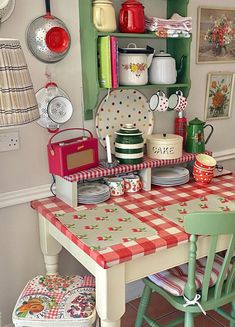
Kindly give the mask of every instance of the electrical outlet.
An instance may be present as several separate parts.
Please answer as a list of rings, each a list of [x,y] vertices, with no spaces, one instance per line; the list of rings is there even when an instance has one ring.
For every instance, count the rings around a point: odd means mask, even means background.
[[[8,133],[0,133],[0,152],[7,151],[17,150],[20,148],[19,139],[19,133],[17,132],[10,132]]]

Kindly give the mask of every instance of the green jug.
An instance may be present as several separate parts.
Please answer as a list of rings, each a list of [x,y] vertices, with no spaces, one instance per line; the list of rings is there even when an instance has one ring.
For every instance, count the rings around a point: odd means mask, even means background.
[[[190,121],[189,120],[189,124],[187,127],[186,149],[187,152],[192,153],[200,153],[205,151],[205,144],[207,143],[211,136],[214,130],[213,126],[204,122],[200,120],[197,117]],[[204,137],[204,129],[208,126],[211,130],[205,141]]]

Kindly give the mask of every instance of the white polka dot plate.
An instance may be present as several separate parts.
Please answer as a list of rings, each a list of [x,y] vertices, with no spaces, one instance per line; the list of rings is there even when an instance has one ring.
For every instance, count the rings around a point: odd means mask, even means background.
[[[96,117],[96,129],[97,135],[101,144],[105,147],[106,145],[105,138],[107,134],[110,136],[111,150],[114,155],[115,151],[114,146],[116,136],[115,132],[126,124],[131,123],[141,131],[143,132],[144,143],[146,141],[146,137],[152,133],[154,123],[153,114],[149,107],[147,99],[143,94],[136,90],[132,89],[119,89],[111,91],[108,98],[107,95],[101,102],[97,110]]]

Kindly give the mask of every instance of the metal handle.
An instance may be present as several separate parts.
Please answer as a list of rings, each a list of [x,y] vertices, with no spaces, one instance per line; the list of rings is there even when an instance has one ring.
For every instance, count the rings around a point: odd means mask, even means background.
[[[50,0],[45,0],[46,14],[46,15],[51,16],[51,15]]]
[[[51,151],[52,149],[52,144],[51,142],[54,137],[63,132],[73,130],[79,130],[88,132],[90,135],[90,137],[93,137],[93,135],[89,130],[82,128],[70,128],[62,130],[58,132],[57,132],[49,139],[48,144],[50,148]]]
[[[214,127],[212,125],[208,124],[206,125],[205,125],[203,129],[207,128],[205,127],[210,127],[211,129],[211,130],[207,138],[204,143],[207,144],[207,143],[211,136],[214,130]]]

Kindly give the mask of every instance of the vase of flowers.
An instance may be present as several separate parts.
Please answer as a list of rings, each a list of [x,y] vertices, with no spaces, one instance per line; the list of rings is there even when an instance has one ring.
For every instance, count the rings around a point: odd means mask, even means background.
[[[229,46],[232,41],[234,36],[235,26],[233,19],[232,19],[224,14],[219,18],[215,20],[212,16],[211,19],[213,23],[206,32],[205,39],[211,46],[213,52],[216,56],[219,55],[226,54],[227,52],[227,46]]]

